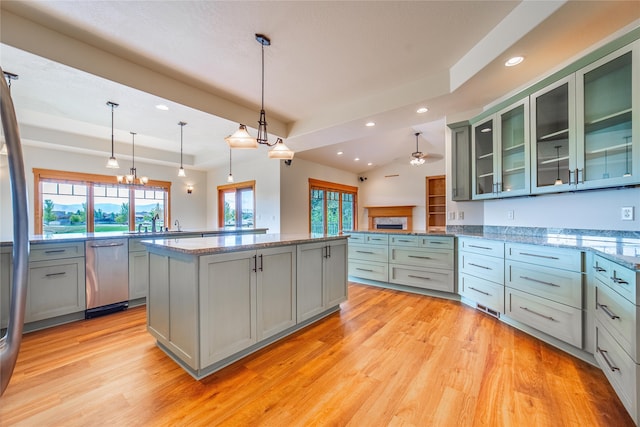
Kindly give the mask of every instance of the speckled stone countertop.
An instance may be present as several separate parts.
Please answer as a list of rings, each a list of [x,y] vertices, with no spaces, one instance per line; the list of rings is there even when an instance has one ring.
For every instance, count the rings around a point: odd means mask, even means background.
[[[446,232],[427,233],[423,230],[358,230],[353,232],[367,233],[446,236],[457,237],[471,237],[502,241],[506,243],[517,243],[541,245],[555,247],[561,247],[593,252],[629,268],[640,271],[640,232],[603,230],[563,229],[518,227],[482,226],[460,226],[456,227],[448,227]]]
[[[239,234],[235,235],[225,235],[197,238],[179,238],[144,240],[140,242],[145,245],[150,252],[156,250],[177,252],[195,256],[259,249],[280,246],[345,239],[346,235],[299,234],[298,234]]]

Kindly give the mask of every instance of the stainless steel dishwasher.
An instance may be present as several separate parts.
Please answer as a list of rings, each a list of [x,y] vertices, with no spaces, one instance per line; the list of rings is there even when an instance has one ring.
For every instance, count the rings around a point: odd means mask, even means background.
[[[86,307],[85,317],[90,318],[126,309],[128,305],[129,294],[128,271],[128,246],[127,239],[109,239],[107,240],[93,240],[85,242],[86,272]]]

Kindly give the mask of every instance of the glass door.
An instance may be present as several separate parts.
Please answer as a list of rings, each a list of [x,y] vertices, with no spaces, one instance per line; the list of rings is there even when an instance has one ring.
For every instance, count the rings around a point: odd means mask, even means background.
[[[637,123],[634,130],[634,118],[638,113],[638,82],[640,78],[637,68],[637,64],[633,64],[634,49],[638,52],[637,43],[622,49],[594,63],[577,73],[578,105],[578,165],[575,173],[578,187],[586,188],[601,187],[611,185],[628,185],[640,182],[638,178],[637,151]]]
[[[531,95],[532,123],[531,128],[532,148],[531,152],[532,188],[532,193],[543,193],[565,191],[570,188],[570,171],[575,168],[575,79],[573,75],[557,82],[553,85]]]
[[[498,113],[498,119],[500,124],[498,138],[501,147],[500,156],[497,160],[497,168],[500,172],[500,179],[497,183],[497,191],[500,197],[504,197],[528,194],[530,189],[529,168],[529,116],[528,99],[525,100]]]
[[[494,154],[494,134],[493,130],[494,122],[492,118],[483,122],[473,126],[473,131],[472,135],[473,141],[472,145],[473,173],[473,199],[494,198],[496,189],[495,185],[494,174],[496,168]]]

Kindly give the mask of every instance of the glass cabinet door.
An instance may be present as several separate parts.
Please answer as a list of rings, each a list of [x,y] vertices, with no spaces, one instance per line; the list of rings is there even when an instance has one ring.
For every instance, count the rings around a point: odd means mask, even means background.
[[[639,80],[637,64],[633,64],[633,53],[632,46],[636,45],[636,56],[638,42],[608,56],[594,63],[577,73],[578,107],[578,153],[576,177],[578,187],[586,188],[613,185],[625,185],[639,182],[638,175],[638,164],[632,159],[637,158],[638,141],[633,138],[638,134],[636,117],[635,132],[633,116],[637,114],[638,104]]]
[[[457,126],[451,126],[451,139],[452,169],[451,176],[452,200],[457,201],[465,201],[471,199],[471,181],[470,154],[471,150],[470,141],[470,126],[467,124]]]
[[[494,145],[493,118],[473,126],[473,135],[472,155],[473,163],[473,198],[475,199],[495,197],[496,188],[494,184],[494,174],[496,167],[494,156]]]
[[[497,183],[497,190],[500,197],[504,197],[528,194],[530,189],[529,168],[529,110],[528,99],[525,100],[498,113],[499,130],[498,137],[500,153],[497,164],[500,171],[500,178]]]
[[[565,191],[574,183],[570,182],[571,175],[569,171],[575,169],[575,104],[574,100],[575,84],[575,79],[573,75],[559,81],[553,85],[531,95],[532,122],[531,127],[532,148],[531,152],[532,160],[532,193],[539,193]]]

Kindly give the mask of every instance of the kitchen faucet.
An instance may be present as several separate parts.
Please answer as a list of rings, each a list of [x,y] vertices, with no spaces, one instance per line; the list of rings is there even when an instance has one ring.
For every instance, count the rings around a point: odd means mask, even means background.
[[[160,219],[159,218],[159,214],[157,212],[152,218],[152,232],[156,233],[156,220]]]
[[[174,223],[174,224],[177,228],[177,231],[181,231],[181,228],[180,223],[178,219],[176,219]]]

